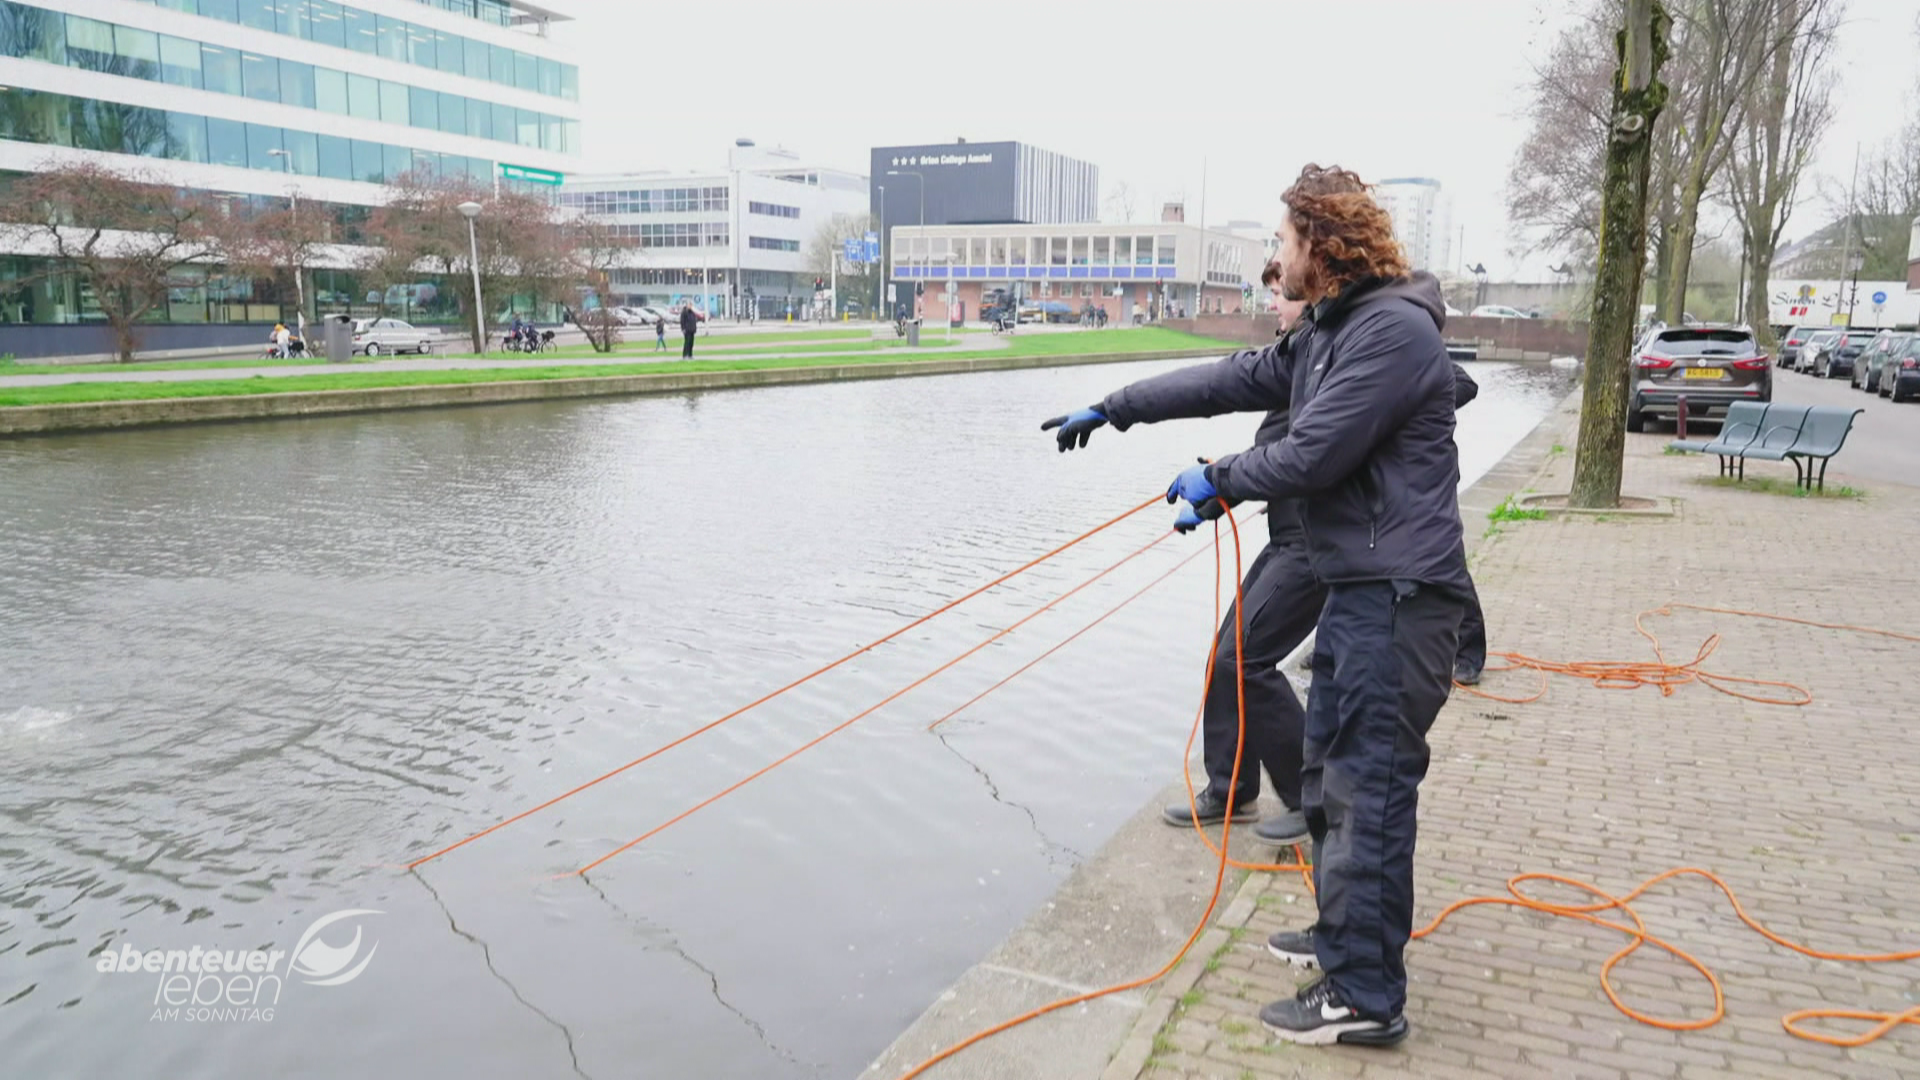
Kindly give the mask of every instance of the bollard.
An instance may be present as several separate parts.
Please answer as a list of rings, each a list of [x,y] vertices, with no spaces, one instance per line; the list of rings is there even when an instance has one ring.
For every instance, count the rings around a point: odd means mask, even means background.
[[[1686,395],[1682,394],[1676,397],[1676,439],[1685,440],[1687,436],[1688,405]]]

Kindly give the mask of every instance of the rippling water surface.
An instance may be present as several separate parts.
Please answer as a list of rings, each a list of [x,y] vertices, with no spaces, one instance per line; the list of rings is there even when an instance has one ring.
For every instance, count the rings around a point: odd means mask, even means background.
[[[1203,559],[931,736],[923,727],[1092,619],[1204,541],[1167,541],[1046,615],[779,769],[579,878],[566,876],[871,705],[1159,534],[1172,512],[1157,506],[1014,582],[704,736],[410,874],[395,868],[650,751],[1017,565],[1153,494],[1195,456],[1241,448],[1253,417],[1097,432],[1088,451],[1059,456],[1037,422],[1174,363],[1150,363],[571,403],[543,403],[0,442],[0,1040],[9,1077],[837,1077],[853,1075],[964,969],[987,951],[1176,771],[1210,630],[1209,560]],[[1463,470],[1470,481],[1530,429],[1566,386],[1559,372],[1490,364],[1473,368],[1484,390],[1460,421]],[[276,995],[264,981],[188,978],[204,1013],[160,973],[97,971],[100,958],[153,949],[292,950],[316,919],[365,910],[330,926]],[[315,980],[362,959],[367,967],[339,986]]]

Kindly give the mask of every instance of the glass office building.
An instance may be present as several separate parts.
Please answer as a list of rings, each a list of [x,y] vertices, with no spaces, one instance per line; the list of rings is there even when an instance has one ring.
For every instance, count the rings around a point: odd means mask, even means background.
[[[188,187],[267,204],[296,196],[338,227],[334,241],[351,246],[368,208],[384,201],[382,183],[415,170],[495,184],[502,175],[559,179],[581,155],[579,71],[545,30],[560,14],[519,0],[0,0],[0,177],[33,171],[52,161],[92,158]],[[255,296],[254,283],[230,282],[209,267],[200,285],[183,280],[154,321],[213,326],[291,318],[290,298]],[[11,324],[82,325],[100,320],[82,286],[53,280],[0,300],[0,339]],[[350,258],[336,254],[335,265],[314,271],[307,314],[378,306],[353,287]],[[34,275],[25,256],[0,251],[0,282]],[[452,317],[450,303],[410,313],[427,321]],[[442,294],[425,281],[402,300]],[[223,334],[197,335],[216,344]]]

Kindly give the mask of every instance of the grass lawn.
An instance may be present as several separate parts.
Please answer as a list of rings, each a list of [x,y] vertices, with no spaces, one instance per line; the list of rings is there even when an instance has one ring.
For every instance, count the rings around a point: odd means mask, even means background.
[[[97,374],[124,371],[220,370],[225,369],[307,365],[326,362],[323,357],[286,360],[263,358],[220,360],[188,360],[124,364],[116,362],[105,362],[78,364],[27,364],[0,362],[0,376],[25,375]],[[354,363],[365,362],[364,358],[355,357]]]
[[[1734,489],[1797,498],[1861,499],[1868,495],[1865,490],[1842,485],[1823,489],[1800,488],[1793,481],[1767,476],[1749,476],[1743,480],[1720,476],[1696,478],[1694,482],[1703,486],[1727,489]]]
[[[198,380],[178,382],[98,382],[35,387],[0,388],[0,406],[17,406],[433,385],[447,385],[643,374],[771,369],[820,365],[823,358],[805,357],[764,357],[620,364],[610,363],[524,368],[344,371],[319,375]],[[933,360],[1191,350],[1196,354],[1230,351],[1235,344],[1159,328],[1137,328],[1016,337],[1008,348],[918,355]],[[827,358],[833,364],[889,362],[901,357],[884,349],[871,349],[867,355]]]

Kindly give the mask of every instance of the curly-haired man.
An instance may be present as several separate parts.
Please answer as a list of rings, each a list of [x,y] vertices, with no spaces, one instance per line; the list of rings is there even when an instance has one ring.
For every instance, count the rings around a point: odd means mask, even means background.
[[[1387,215],[1352,172],[1309,165],[1286,193],[1279,235],[1282,292],[1311,305],[1285,359],[1285,395],[1292,419],[1285,438],[1184,471],[1169,489],[1168,500],[1187,499],[1186,520],[1212,516],[1224,502],[1301,498],[1309,561],[1329,592],[1318,626],[1306,720],[1302,797],[1313,845],[1319,920],[1308,930],[1273,935],[1270,950],[1298,966],[1322,968],[1323,977],[1261,1011],[1264,1024],[1281,1038],[1304,1043],[1392,1044],[1406,1036],[1404,948],[1411,934],[1417,790],[1430,762],[1425,736],[1447,696],[1462,618],[1470,591],[1456,491],[1455,380],[1440,333],[1445,311],[1436,283],[1425,275],[1410,277]]]

